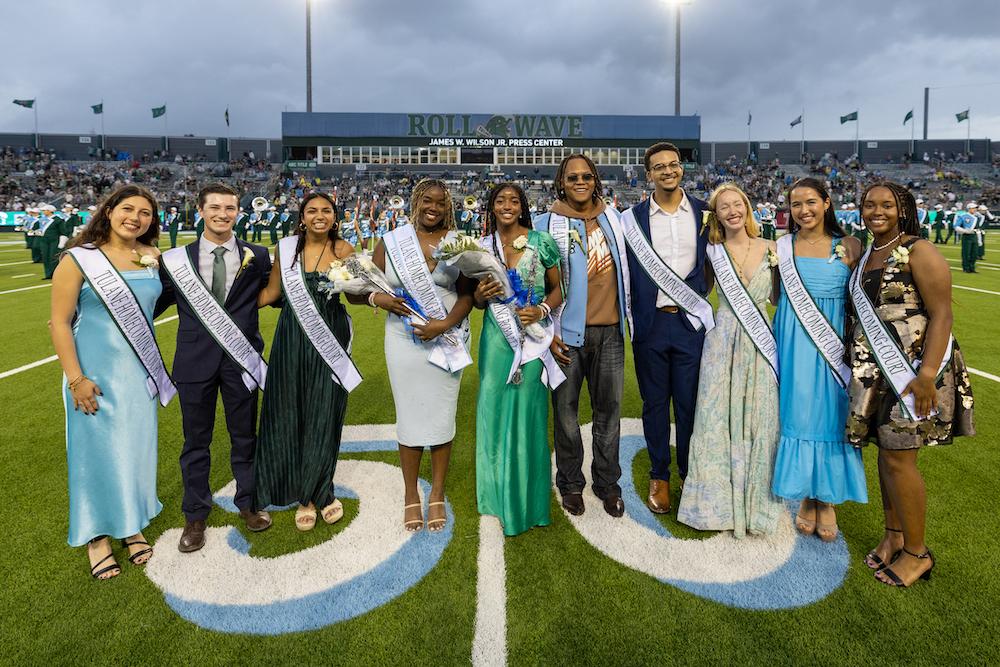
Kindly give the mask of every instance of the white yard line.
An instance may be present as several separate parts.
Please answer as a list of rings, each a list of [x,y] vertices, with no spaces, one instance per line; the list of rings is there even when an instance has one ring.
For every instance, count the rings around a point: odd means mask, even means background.
[[[37,274],[20,274],[18,275],[12,276],[11,278],[15,279],[29,277],[35,276]]]
[[[0,295],[13,293],[36,289],[42,288],[51,287],[51,283],[45,283],[45,284],[13,289],[10,290],[0,291]]]
[[[56,354],[8,371],[0,372],[0,379],[2,379],[21,373],[57,360]],[[178,315],[174,315],[154,321],[154,325],[160,325],[178,319]]]
[[[968,369],[969,373],[1000,383],[1000,376],[989,373],[970,367]]]
[[[978,292],[983,293],[1000,296],[1000,292],[987,290],[959,285],[953,285],[954,288],[963,289],[970,291]]]
[[[504,556],[504,535],[498,519],[493,516],[480,516],[479,533],[480,538],[477,565],[477,598],[474,637],[472,648],[471,662],[474,667],[505,666],[507,661],[506,626],[506,576]]]
[[[24,261],[20,261],[16,262],[4,263],[0,264],[0,267],[5,267],[32,263],[31,259]]]

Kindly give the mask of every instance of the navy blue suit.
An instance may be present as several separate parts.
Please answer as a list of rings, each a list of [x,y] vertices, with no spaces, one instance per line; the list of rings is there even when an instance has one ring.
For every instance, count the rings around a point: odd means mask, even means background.
[[[695,329],[683,312],[669,313],[656,309],[658,289],[629,248],[627,255],[629,264],[633,326],[633,348],[636,373],[643,406],[642,414],[644,434],[651,463],[650,479],[670,480],[670,407],[672,402],[676,428],[677,465],[681,480],[687,476],[689,442],[693,428],[704,334],[704,328]],[[707,232],[701,231],[701,221],[708,204],[689,195],[696,228],[696,264],[684,279],[689,286],[703,296],[708,292],[705,274]],[[633,207],[633,215],[647,239],[651,239],[649,217],[650,205],[648,199]]]
[[[173,284],[161,265],[160,274],[163,292],[156,306],[157,314],[176,302],[179,318],[179,323],[172,375],[178,390],[182,412],[184,444],[180,459],[184,489],[182,508],[188,521],[205,520],[212,506],[212,495],[209,480],[211,460],[210,449],[215,422],[217,398],[221,392],[227,428],[231,442],[230,462],[237,488],[234,500],[238,509],[251,509],[258,394],[257,390],[248,391],[242,379],[242,370],[225,352],[201,323],[183,297],[178,298]],[[260,292],[267,284],[272,263],[267,248],[237,240],[240,258],[248,247],[255,256],[236,276],[223,306],[256,350],[263,351],[264,343],[259,330],[257,299]],[[193,266],[197,271],[199,240],[185,247]]]

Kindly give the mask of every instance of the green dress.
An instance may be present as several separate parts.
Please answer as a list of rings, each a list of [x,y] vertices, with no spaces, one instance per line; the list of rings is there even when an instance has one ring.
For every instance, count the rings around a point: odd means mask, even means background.
[[[548,418],[549,390],[541,381],[542,361],[534,360],[521,367],[523,379],[520,385],[506,383],[513,357],[513,352],[488,308],[480,340],[479,359],[480,383],[477,406],[476,447],[476,476],[478,509],[481,514],[497,516],[503,525],[504,535],[516,535],[536,526],[544,526],[550,523],[551,458],[548,443]],[[558,248],[549,233],[531,231],[528,236],[528,247],[517,264],[517,271],[526,286],[532,271],[532,263],[539,262],[534,271],[534,302],[540,302],[545,296],[544,270],[559,262]]]
[[[332,379],[330,370],[303,332],[293,311],[287,307],[282,309],[274,335],[263,397],[261,419],[255,459],[254,508],[312,503],[320,509],[334,501],[333,479],[339,451],[348,393]],[[350,318],[338,294],[329,299],[318,289],[323,273],[304,273],[306,284],[322,316],[341,345],[348,350],[351,336]]]

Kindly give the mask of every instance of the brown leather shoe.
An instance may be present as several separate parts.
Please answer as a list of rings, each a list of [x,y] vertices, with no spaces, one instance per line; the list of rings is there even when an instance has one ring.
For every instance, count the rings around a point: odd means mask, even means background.
[[[647,501],[647,506],[653,513],[662,514],[668,513],[671,509],[670,488],[669,482],[665,480],[654,480],[650,480],[649,493]]]
[[[611,516],[617,518],[623,516],[624,512],[624,504],[622,498],[619,496],[608,496],[603,499],[604,510]]]
[[[579,516],[585,513],[585,508],[582,493],[568,493],[562,496],[562,506],[570,515]]]
[[[187,553],[193,552],[202,548],[205,543],[205,520],[194,520],[192,521],[187,521],[178,544],[178,548],[180,552]]]
[[[272,522],[271,518],[268,512],[264,511],[255,512],[248,509],[240,510],[240,515],[243,519],[248,530],[252,532],[258,532],[263,531],[270,527]]]

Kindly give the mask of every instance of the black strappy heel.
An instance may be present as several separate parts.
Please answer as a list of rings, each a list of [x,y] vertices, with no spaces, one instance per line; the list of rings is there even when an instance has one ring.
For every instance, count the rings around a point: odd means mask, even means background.
[[[896,550],[891,556],[888,563],[884,562],[874,549],[869,551],[864,560],[864,564],[870,569],[874,571],[881,571],[896,561],[901,554],[901,550]],[[902,533],[902,530],[885,527],[885,531],[896,533]],[[874,567],[869,563],[875,563]]]
[[[905,549],[905,547],[901,550],[909,555],[919,559],[931,559],[931,566],[918,577],[919,580],[930,580],[931,573],[936,563],[930,550],[928,549],[922,554],[916,554]],[[895,587],[905,588],[909,588],[896,574],[891,568],[887,567],[880,571],[890,580],[888,581],[875,577],[883,584]]]
[[[148,547],[128,556],[128,560],[134,565],[141,566],[146,564],[148,560],[138,563],[135,560],[147,554],[152,554],[153,550],[150,544],[143,540],[136,540],[132,542],[127,542],[124,538],[121,541],[123,547],[128,551],[131,546],[142,545]]]
[[[115,561],[113,552],[111,552],[91,567],[90,571],[93,578],[100,580],[109,579],[113,578],[121,573],[120,565]],[[101,569],[98,569],[101,565],[110,559],[112,560],[112,564]],[[119,571],[115,574],[107,577],[100,576],[117,569]],[[95,543],[104,538],[100,537],[90,542]]]

